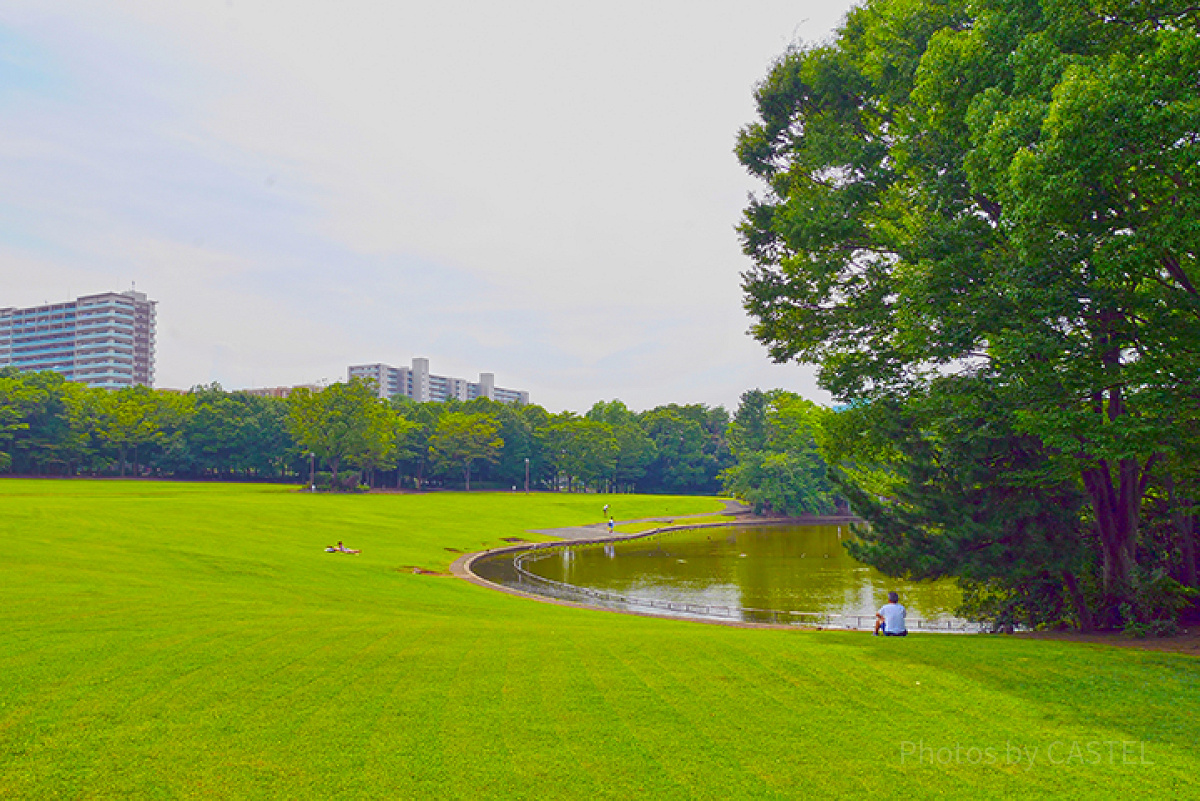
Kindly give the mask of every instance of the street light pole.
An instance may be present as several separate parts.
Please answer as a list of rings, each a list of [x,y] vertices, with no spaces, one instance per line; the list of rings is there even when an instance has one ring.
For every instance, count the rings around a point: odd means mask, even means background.
[[[524,460],[525,462],[525,494],[529,494],[529,480],[530,460],[527,456]]]

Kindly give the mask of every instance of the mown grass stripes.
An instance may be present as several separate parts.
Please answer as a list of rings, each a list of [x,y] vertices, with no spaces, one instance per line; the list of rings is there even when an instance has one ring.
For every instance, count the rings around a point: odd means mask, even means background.
[[[411,565],[443,571],[457,554],[535,529],[599,522],[604,501],[622,518],[714,512],[715,499],[450,494],[339,497],[307,494],[280,487],[118,482],[0,481],[0,522],[5,551],[0,583],[0,798],[671,798],[1054,797],[1185,796],[1199,793],[1200,671],[1189,656],[1001,637],[916,635],[901,641],[854,633],[743,629],[556,606],[498,593],[450,577],[413,575]],[[930,748],[1030,746],[1095,739],[1145,743],[1153,764],[1052,765],[941,763],[901,759],[901,742],[921,742]],[[362,556],[324,554],[321,547],[341,538]]]

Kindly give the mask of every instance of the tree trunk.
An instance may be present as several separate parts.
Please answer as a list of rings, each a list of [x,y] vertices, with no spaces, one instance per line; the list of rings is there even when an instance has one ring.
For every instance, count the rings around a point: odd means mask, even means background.
[[[1095,623],[1091,611],[1088,607],[1083,593],[1074,574],[1069,571],[1064,571],[1063,578],[1074,606],[1079,623],[1080,631],[1089,632],[1095,628]]]
[[[1128,600],[1134,589],[1135,550],[1137,534],[1137,513],[1142,494],[1136,490],[1140,479],[1137,461],[1129,459],[1120,461],[1116,483],[1106,462],[1083,472],[1084,483],[1091,499],[1096,521],[1097,532],[1101,543],[1104,594],[1117,602]]]
[[[119,473],[120,477],[124,477],[125,474],[127,447],[123,444],[119,446]]]
[[[1137,458],[1122,458],[1113,466],[1103,458],[1082,472],[1082,477],[1093,508],[1102,554],[1102,584],[1105,597],[1104,608],[1101,613],[1108,624],[1116,624],[1118,620],[1117,609],[1121,603],[1132,601],[1136,594],[1136,550],[1140,507],[1150,469],[1158,456],[1153,454],[1142,465]],[[1107,399],[1101,391],[1092,396],[1095,412],[1113,422],[1125,414],[1121,388],[1108,390]],[[1119,351],[1115,349],[1106,354],[1105,361],[1111,365],[1119,364]]]
[[[471,464],[470,460],[466,460],[464,469],[465,489],[466,491],[470,491],[470,472]]]

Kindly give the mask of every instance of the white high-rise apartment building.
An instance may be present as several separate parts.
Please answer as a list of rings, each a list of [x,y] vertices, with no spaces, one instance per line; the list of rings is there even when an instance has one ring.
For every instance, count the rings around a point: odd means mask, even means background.
[[[436,375],[429,373],[429,361],[425,358],[413,358],[412,367],[395,367],[382,363],[349,366],[348,376],[373,380],[381,398],[400,396],[407,397],[420,402],[433,401],[443,401],[453,398],[464,401],[482,397],[506,403],[529,404],[529,392],[496,387],[493,373],[481,373],[478,382],[470,382],[464,379]]]
[[[154,386],[156,304],[143,293],[131,291],[84,296],[71,301],[26,308],[0,308],[0,367],[14,366],[23,371],[53,370],[60,373],[68,380],[105,388],[139,385]]]

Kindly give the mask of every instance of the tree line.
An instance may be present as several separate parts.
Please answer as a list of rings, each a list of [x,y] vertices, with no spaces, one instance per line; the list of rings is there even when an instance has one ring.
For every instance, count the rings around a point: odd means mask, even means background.
[[[826,44],[794,47],[780,58],[757,90],[758,118],[740,133],[736,155],[763,187],[745,211],[739,232],[752,265],[742,276],[746,305],[774,359],[818,364],[822,383],[846,409],[831,419],[823,441],[840,489],[870,524],[851,551],[891,575],[919,578],[957,577],[977,613],[1003,624],[1123,627],[1136,633],[1173,630],[1181,614],[1197,615],[1200,500],[1200,47],[1200,8],[1190,2],[1117,0],[867,0]]]
[[[312,481],[323,488],[352,489],[361,485],[423,489],[433,487],[511,489],[543,490],[707,494],[729,491],[765,511],[795,513],[831,510],[835,504],[811,430],[823,409],[786,391],[747,391],[733,417],[721,406],[668,404],[637,413],[618,400],[596,402],[586,413],[550,412],[537,404],[509,405],[485,399],[419,403],[405,398],[379,399],[372,384],[357,379],[316,390],[296,389],[286,400],[200,385],[184,393],[133,387],[110,391],[68,382],[55,372],[24,372],[0,368],[0,470],[25,475],[153,476],[192,479]]]

